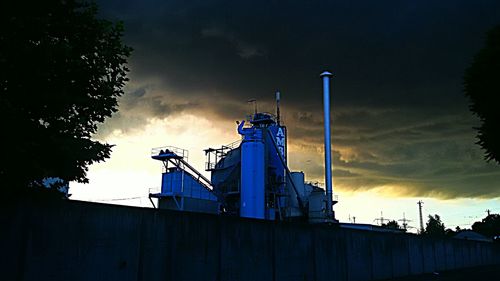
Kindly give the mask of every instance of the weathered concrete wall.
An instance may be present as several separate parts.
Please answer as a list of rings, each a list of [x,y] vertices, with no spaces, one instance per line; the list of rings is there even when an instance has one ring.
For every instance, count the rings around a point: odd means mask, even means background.
[[[331,226],[312,225],[293,223],[281,223],[180,212],[126,207],[70,201],[47,204],[30,204],[7,206],[0,214],[0,222],[3,229],[0,233],[0,248],[2,280],[115,280],[120,281],[135,280],[253,280],[266,281],[287,280],[376,280],[482,265],[500,264],[500,249],[497,244],[449,239],[431,239],[409,234],[397,234],[341,229]]]

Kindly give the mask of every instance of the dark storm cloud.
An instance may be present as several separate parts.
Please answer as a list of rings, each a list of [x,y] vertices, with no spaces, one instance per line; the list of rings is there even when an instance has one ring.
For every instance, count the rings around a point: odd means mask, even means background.
[[[189,96],[220,92],[243,101],[249,97],[266,98],[277,88],[281,88],[289,101],[295,104],[301,102],[306,106],[318,106],[321,99],[303,98],[320,91],[317,74],[326,67],[336,72],[335,89],[342,95],[336,95],[334,101],[344,104],[394,105],[411,104],[459,103],[455,98],[462,99],[459,80],[468,61],[481,44],[484,31],[498,21],[500,5],[493,1],[478,3],[467,1],[431,1],[382,3],[370,0],[356,5],[343,1],[323,2],[289,1],[285,2],[265,1],[242,2],[238,1],[148,1],[134,2],[112,1],[103,3],[103,13],[111,17],[124,19],[127,29],[127,41],[137,49],[132,59],[133,77],[159,77],[171,89]]]
[[[200,104],[195,101],[187,101],[171,96],[170,97],[163,91],[157,92],[158,90],[148,86],[141,86],[135,89],[128,87],[125,95],[119,99],[119,112],[99,127],[98,137],[104,137],[110,134],[115,130],[120,130],[120,133],[128,133],[145,126],[151,118],[156,118],[162,119],[174,114],[178,114],[183,112],[188,109],[193,110],[200,108]]]
[[[351,111],[350,116],[346,124],[341,123],[342,118],[338,118],[337,123],[350,129],[343,131],[333,131],[334,160],[334,183],[341,189],[349,189],[366,190],[381,186],[391,186],[390,193],[419,196],[424,195],[444,198],[467,197],[500,197],[500,169],[496,164],[485,164],[479,147],[473,145],[474,135],[472,128],[475,124],[467,115],[454,114],[438,116],[434,115],[423,116],[421,111],[406,109],[399,112],[395,111],[391,113],[355,111]],[[302,153],[313,155],[322,144],[321,134],[315,138],[297,139],[289,142],[298,146]],[[323,171],[321,154],[312,161],[290,161],[293,167],[304,167],[309,174],[320,178]],[[384,123],[384,127],[377,126]]]
[[[119,115],[103,127],[109,131],[116,127],[129,128],[151,118],[161,118],[181,112],[210,115],[224,119],[240,119],[252,109],[246,102],[249,98],[257,98],[259,109],[272,111],[273,91],[281,89],[284,118],[288,126],[291,145],[305,153],[321,153],[322,135],[322,110],[321,83],[318,76],[322,70],[329,69],[334,72],[332,105],[334,114],[334,144],[338,149],[335,174],[337,181],[346,188],[366,189],[382,185],[403,185],[408,187],[404,194],[427,194],[449,198],[460,196],[489,197],[500,196],[498,168],[484,163],[480,151],[472,145],[474,121],[468,111],[461,84],[463,71],[482,44],[485,31],[500,21],[500,1],[365,1],[361,2],[339,1],[102,1],[101,8],[103,17],[123,20],[126,28],[126,40],[135,50],[130,62],[132,85],[123,98]],[[298,167],[304,165],[313,176],[321,176],[321,162],[317,159],[306,165],[298,160],[290,162]],[[308,160],[298,154],[295,159]]]

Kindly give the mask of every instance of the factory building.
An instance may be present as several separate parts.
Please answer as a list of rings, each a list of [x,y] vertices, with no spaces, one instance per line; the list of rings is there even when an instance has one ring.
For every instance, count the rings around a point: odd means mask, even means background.
[[[173,147],[153,148],[151,157],[162,162],[163,168],[161,192],[149,194],[150,198],[158,198],[158,208],[210,213],[268,220],[307,220],[312,223],[336,222],[332,207],[337,201],[332,199],[331,184],[331,153],[325,153],[326,170],[325,168],[327,191],[318,186],[305,182],[304,172],[298,171],[290,171],[287,164],[287,129],[281,121],[279,107],[280,93],[276,92],[276,114],[255,111],[248,119],[237,123],[236,130],[242,140],[216,148],[209,148],[204,150],[207,159],[205,169],[211,173],[211,178],[207,179],[187,162],[187,151]],[[329,108],[325,105],[325,144],[330,150],[329,97],[328,81],[331,75],[326,72],[322,74],[324,82],[324,96]]]

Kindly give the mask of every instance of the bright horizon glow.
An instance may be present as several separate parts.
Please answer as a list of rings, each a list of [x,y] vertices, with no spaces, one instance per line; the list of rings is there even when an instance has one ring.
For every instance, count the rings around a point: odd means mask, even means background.
[[[189,150],[189,163],[209,178],[209,173],[204,170],[205,160],[204,149],[230,143],[240,138],[233,122],[215,122],[206,118],[187,114],[180,114],[162,119],[150,119],[145,127],[126,134],[117,130],[101,141],[116,144],[109,160],[90,166],[88,174],[89,184],[70,183],[71,199],[76,200],[145,207],[152,207],[147,195],[151,190],[160,190],[162,166],[160,162],[150,158],[151,147],[174,146]],[[456,229],[454,227],[469,228],[474,221],[480,220],[486,216],[486,209],[496,212],[500,211],[500,198],[488,199],[467,199],[463,198],[444,200],[434,198],[408,197],[398,195],[397,186],[376,188],[364,191],[337,189],[334,176],[333,181],[333,193],[339,196],[339,203],[334,206],[336,218],[343,222],[352,222],[356,216],[356,223],[376,224],[375,219],[380,218],[382,211],[384,219],[401,220],[404,212],[406,219],[411,220],[409,225],[413,227],[409,232],[415,232],[419,225],[417,200],[424,200],[423,214],[425,224],[428,215],[438,214],[447,228]],[[289,149],[289,163],[291,170],[304,170],[307,181],[323,181],[323,175],[308,175],[309,165],[324,165],[317,162],[324,158],[319,149],[315,155],[306,155],[293,145],[293,140],[288,139]]]

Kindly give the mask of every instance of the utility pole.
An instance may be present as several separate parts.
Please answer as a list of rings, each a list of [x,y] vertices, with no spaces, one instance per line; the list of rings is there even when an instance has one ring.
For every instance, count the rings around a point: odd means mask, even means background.
[[[423,217],[422,213],[422,209],[423,201],[419,200],[417,204],[418,204],[419,208],[420,227],[420,234],[423,234],[424,232]]]
[[[488,209],[487,208],[486,212],[488,216],[490,216],[490,212],[492,212]]]

